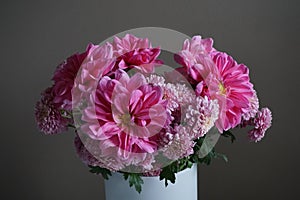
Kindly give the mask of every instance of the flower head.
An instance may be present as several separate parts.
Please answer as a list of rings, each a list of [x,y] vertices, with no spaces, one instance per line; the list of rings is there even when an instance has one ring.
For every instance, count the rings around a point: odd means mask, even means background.
[[[264,136],[267,129],[270,128],[271,125],[272,117],[271,111],[267,108],[262,108],[260,112],[259,110],[256,116],[253,120],[254,129],[250,130],[248,133],[250,140],[257,142],[261,140]]]
[[[42,97],[40,101],[38,101],[35,107],[35,116],[37,124],[40,130],[46,134],[56,134],[64,131],[67,130],[67,126],[70,122],[70,119],[67,118],[63,116],[61,112],[53,102],[54,97],[52,93],[53,89],[52,87],[47,89],[42,93]]]
[[[92,46],[93,45],[89,45],[86,51],[80,54],[75,54],[69,57],[62,63],[58,66],[56,70],[52,79],[54,82],[53,90],[53,94],[54,98],[53,101],[56,106],[69,111],[72,109],[72,95],[71,91],[73,87],[75,78],[76,78],[78,70],[79,70],[82,63],[88,54]]]
[[[172,139],[169,143],[169,144],[164,147],[164,149],[162,149],[164,156],[171,160],[176,160],[190,155],[194,153],[193,148],[195,144],[188,133],[189,133],[184,126],[176,126],[173,131],[173,135]]]
[[[162,99],[163,93],[160,87],[147,84],[144,76],[139,73],[130,78],[124,71],[120,70],[115,72],[115,79],[105,76],[100,80],[94,97],[90,98],[90,102],[88,102],[88,107],[84,109],[82,119],[85,123],[82,127],[82,131],[88,134],[90,137],[100,141],[103,149],[110,148],[118,149],[115,156],[128,160],[138,162],[135,158],[130,158],[137,156],[135,154],[152,153],[156,150],[158,145],[155,140],[155,136],[161,129],[167,125],[166,101]],[[138,161],[142,162],[143,160]]]
[[[186,40],[183,49],[178,54],[177,62],[181,63],[186,68],[187,74],[197,82],[196,93],[202,96],[208,96],[209,98],[218,100],[220,110],[219,114],[219,118],[216,123],[216,125],[219,131],[228,130],[235,127],[241,123],[243,114],[251,110],[251,105],[250,101],[254,94],[253,85],[250,83],[249,72],[248,68],[244,64],[239,64],[230,56],[225,53],[215,50],[212,46],[213,41],[210,39],[204,40],[199,36],[194,38],[190,41]]]
[[[249,69],[245,65],[236,63],[236,61],[230,56],[225,53],[217,52],[212,54],[213,60],[219,72],[219,78],[217,75],[215,80],[207,83],[210,96],[213,99],[217,99],[219,103],[220,109],[220,114],[218,119],[216,125],[220,132],[224,130],[228,130],[235,127],[240,124],[242,119],[242,115],[244,111],[249,109],[251,105],[250,100],[254,95],[253,85],[250,82],[249,73]]]
[[[162,62],[156,58],[160,55],[160,48],[152,48],[147,38],[145,39],[138,38],[130,34],[126,34],[124,38],[121,39],[116,36],[113,43],[114,50],[114,54],[117,58],[116,68],[122,69],[131,68],[135,68],[140,70],[143,72],[149,73],[154,72],[155,65],[163,64]]]

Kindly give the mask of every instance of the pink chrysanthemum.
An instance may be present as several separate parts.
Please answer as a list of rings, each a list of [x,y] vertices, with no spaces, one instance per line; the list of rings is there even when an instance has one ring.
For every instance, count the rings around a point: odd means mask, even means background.
[[[80,54],[75,54],[66,59],[65,61],[58,66],[56,70],[52,79],[53,81],[54,79],[53,93],[54,97],[53,101],[56,105],[62,109],[64,109],[70,111],[72,108],[72,95],[71,91],[73,87],[75,78],[80,67],[82,63],[88,54],[92,46],[93,45],[89,45],[86,51]]]
[[[245,121],[250,120],[250,119],[255,117],[259,109],[259,102],[256,91],[254,89],[253,92],[253,96],[249,99],[250,103],[250,107],[249,107],[245,109],[243,109],[242,120]]]
[[[271,111],[267,108],[262,108],[261,111],[258,111],[257,115],[254,119],[253,121],[254,129],[250,130],[248,134],[250,140],[257,142],[261,140],[264,136],[267,129],[270,128],[272,119],[272,116]]]
[[[202,137],[213,127],[215,123],[218,118],[219,112],[219,106],[217,100],[209,100],[205,95],[204,99],[203,97],[197,97],[194,102],[191,103],[188,107],[185,114],[184,122],[186,129],[189,133],[190,137],[194,139],[201,137]]]
[[[69,122],[70,124],[70,119],[67,118],[63,116],[60,110],[55,106],[53,102],[53,98],[54,98],[52,94],[53,89],[52,87],[47,89],[42,93],[42,97],[40,101],[38,101],[35,107],[35,116],[37,124],[40,130],[46,134],[55,134],[60,133],[66,130],[67,130],[67,126]]]
[[[76,151],[76,152],[78,156],[82,161],[84,163],[87,165],[95,166],[99,166],[99,160],[94,156],[86,149],[79,136],[78,137],[77,133],[74,139],[74,143]]]
[[[181,126],[176,126],[173,131],[174,131],[172,139],[169,143],[169,144],[165,146],[162,150],[164,156],[171,160],[176,160],[190,155],[194,153],[193,148],[195,144],[193,140],[191,138],[188,131],[185,127]]]
[[[120,170],[124,167],[124,163],[117,158],[116,157],[102,156],[101,158],[101,152],[99,148],[99,143],[97,140],[93,140],[87,137],[83,138],[80,138],[78,134],[76,134],[74,141],[76,152],[78,156],[86,165],[97,166],[104,168],[106,168],[112,171],[116,171]],[[84,138],[84,142],[82,141]]]
[[[148,39],[138,38],[130,34],[126,34],[124,38],[121,39],[117,37],[114,38],[113,46],[114,48],[114,54],[117,59],[116,68],[122,69],[131,68],[135,68],[140,70],[143,72],[150,73],[154,72],[154,66],[162,64],[161,60],[156,60],[160,53],[160,48],[152,48],[150,43],[149,43]]]

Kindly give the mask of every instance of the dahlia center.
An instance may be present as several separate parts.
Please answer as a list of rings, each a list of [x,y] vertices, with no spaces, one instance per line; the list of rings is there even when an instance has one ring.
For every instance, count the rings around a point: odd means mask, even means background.
[[[125,125],[129,125],[131,121],[131,115],[128,113],[121,115],[120,120],[121,120],[121,124]]]
[[[221,82],[219,82],[219,86],[218,84],[219,88],[219,90],[222,95],[226,95],[226,89],[223,83]]]

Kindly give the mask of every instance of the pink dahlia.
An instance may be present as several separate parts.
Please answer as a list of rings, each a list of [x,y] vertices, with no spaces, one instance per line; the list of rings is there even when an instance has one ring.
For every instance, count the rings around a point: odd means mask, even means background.
[[[197,95],[208,96],[209,98],[218,100],[220,110],[219,114],[219,118],[216,123],[217,128],[221,132],[235,127],[241,123],[242,117],[243,114],[250,111],[251,107],[251,100],[254,94],[253,85],[250,83],[249,72],[248,68],[244,64],[239,64],[230,56],[225,53],[216,51],[212,46],[213,42],[212,39],[203,39],[199,36],[194,36],[191,41],[187,40],[183,46],[183,50],[179,52],[177,56],[175,57],[176,61],[183,65],[186,69],[188,76],[195,80],[197,82],[196,91]]]
[[[96,45],[92,45],[88,54],[82,64],[79,70],[74,82],[74,86],[72,90],[73,102],[73,107],[77,107],[82,100],[86,98],[96,90],[99,80],[104,76],[111,72],[112,69],[115,64],[115,59],[113,55],[113,47],[109,42],[101,46]]]
[[[56,134],[64,131],[67,130],[67,127],[71,120],[66,117],[68,116],[64,116],[54,103],[53,100],[54,99],[53,94],[53,88],[48,88],[42,93],[42,97],[40,101],[38,101],[35,107],[35,116],[37,124],[39,129],[46,134]]]
[[[89,45],[86,50],[86,51],[80,54],[75,54],[66,59],[65,61],[58,66],[56,70],[52,79],[53,81],[54,79],[53,93],[54,97],[53,101],[56,105],[62,109],[64,109],[70,111],[72,108],[72,95],[71,91],[73,87],[75,78],[80,67],[82,63],[88,54],[92,46],[93,45]]]
[[[91,98],[87,108],[83,112],[82,120],[86,122],[81,129],[91,137],[98,140],[105,141],[103,144],[103,148],[114,147],[118,149],[121,157],[128,157],[130,153],[152,153],[157,149],[157,145],[154,139],[156,134],[166,125],[167,117],[165,109],[166,107],[166,101],[162,99],[163,93],[160,87],[147,84],[144,76],[139,73],[130,78],[124,71],[120,70],[115,73],[115,79],[105,76],[100,80],[94,97]]]
[[[250,130],[248,133],[250,140],[257,142],[261,140],[264,136],[267,129],[270,128],[272,119],[272,115],[270,110],[267,108],[262,108],[261,111],[258,111],[257,115],[253,120],[252,122],[254,126],[254,129]]]
[[[100,78],[105,75],[109,73],[112,69],[115,63],[115,60],[113,54],[113,48],[111,44],[107,43],[101,46],[95,45],[94,44],[91,48],[91,49],[83,63],[82,63],[80,71],[79,70],[78,75],[76,78],[76,87],[83,92],[87,93],[91,93],[91,91],[94,91]]]
[[[211,82],[205,82],[208,86],[209,93],[212,99],[217,99],[219,103],[220,109],[219,119],[217,120],[216,125],[220,132],[224,130],[228,130],[235,127],[241,123],[242,115],[244,113],[243,109],[249,109],[250,105],[250,100],[254,94],[253,86],[250,82],[249,74],[249,70],[246,66],[242,64],[238,64],[233,58],[225,53],[219,52],[212,53],[212,58],[219,72],[219,78],[217,75],[215,80],[211,80]]]
[[[114,50],[114,54],[117,58],[117,63],[115,68],[123,69],[130,68],[135,68],[140,70],[143,72],[149,73],[154,72],[154,67],[163,63],[157,59],[160,53],[160,48],[152,48],[147,38],[145,39],[138,38],[130,34],[126,34],[124,38],[121,39],[116,36],[113,43]]]
[[[177,54],[176,53],[174,57],[176,61],[177,62],[186,68],[186,70],[187,74],[195,80],[197,81],[201,81],[204,79],[206,75],[204,71],[213,70],[214,67],[211,67],[210,58],[208,55],[210,52],[214,51],[213,45],[213,41],[211,38],[203,39],[199,36],[195,36],[190,40],[185,40],[181,51]]]

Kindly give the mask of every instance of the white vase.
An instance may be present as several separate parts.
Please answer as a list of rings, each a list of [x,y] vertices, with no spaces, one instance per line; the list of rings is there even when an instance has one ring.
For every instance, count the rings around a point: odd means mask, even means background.
[[[122,174],[118,173],[113,173],[109,180],[105,180],[105,188],[106,200],[197,200],[197,165],[193,165],[192,169],[187,169],[183,171],[176,174],[176,184],[169,183],[168,187],[165,188],[164,181],[160,181],[158,177],[143,177],[144,184],[142,186],[142,191],[140,194],[136,191],[134,187],[129,187],[128,181],[125,181]]]

